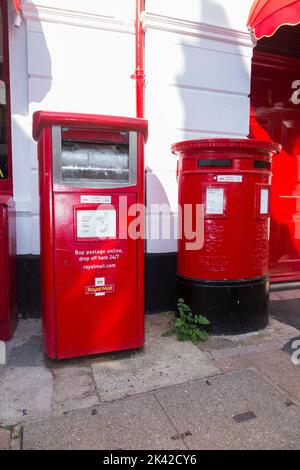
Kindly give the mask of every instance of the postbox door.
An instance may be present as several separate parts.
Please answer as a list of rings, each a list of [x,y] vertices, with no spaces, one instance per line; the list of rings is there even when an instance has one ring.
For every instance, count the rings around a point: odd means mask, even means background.
[[[123,220],[119,219],[119,194],[114,194],[111,198],[111,205],[80,204],[83,195],[77,194],[67,195],[57,193],[54,197],[56,233],[55,237],[56,295],[57,358],[136,348],[137,342],[137,241],[128,238],[120,240],[117,235],[121,221],[127,228],[127,213],[122,214]],[[90,225],[93,212],[100,211],[100,219],[103,215],[106,222],[104,229],[106,237],[95,238]],[[121,194],[126,197],[128,206],[136,203],[136,194]],[[105,197],[93,192],[92,198]]]
[[[8,291],[7,293],[8,285],[7,279],[8,275],[8,244],[7,242],[8,238],[7,207],[0,204],[0,322],[7,320],[8,304]],[[0,332],[0,339],[5,339],[1,337],[1,330]]]

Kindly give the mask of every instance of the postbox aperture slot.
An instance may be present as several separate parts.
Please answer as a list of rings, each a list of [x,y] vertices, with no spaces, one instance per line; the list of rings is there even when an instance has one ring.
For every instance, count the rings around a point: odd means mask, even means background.
[[[129,144],[113,144],[94,142],[67,140],[62,140],[62,182],[68,184],[74,182],[83,180],[92,181],[98,180],[105,181],[117,181],[121,183],[129,183]]]
[[[63,131],[58,127],[53,127],[52,131],[53,149],[53,171],[54,183],[65,186],[88,188],[108,188],[129,186],[136,184],[137,152],[137,137],[135,132],[99,131],[100,132],[84,133],[77,132],[70,133]]]
[[[209,159],[205,158],[207,159],[198,159],[198,167],[214,167],[231,168],[232,166],[232,160],[230,159]]]
[[[260,160],[254,160],[253,163],[253,167],[256,169],[265,169],[270,170],[271,168],[271,163],[266,161]]]

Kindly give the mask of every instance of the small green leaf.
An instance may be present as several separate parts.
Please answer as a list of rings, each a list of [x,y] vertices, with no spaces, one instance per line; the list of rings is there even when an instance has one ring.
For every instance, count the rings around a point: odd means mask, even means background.
[[[209,325],[210,323],[210,322],[205,316],[201,315],[198,316],[199,320],[198,319],[199,323],[199,324],[204,325]]]

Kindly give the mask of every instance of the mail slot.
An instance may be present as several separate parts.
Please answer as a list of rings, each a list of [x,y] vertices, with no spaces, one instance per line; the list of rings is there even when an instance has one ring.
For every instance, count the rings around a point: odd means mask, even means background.
[[[129,226],[133,219],[138,216],[138,204],[144,203],[144,144],[147,134],[147,122],[141,119],[62,113],[36,112],[34,116],[33,135],[38,142],[40,192],[42,311],[45,351],[50,358],[63,358],[138,348],[144,344],[144,246],[143,237],[130,237]]]
[[[271,166],[272,156],[280,151],[280,145],[248,139],[204,139],[177,143],[172,146],[172,152],[179,156],[178,172],[179,180],[179,203],[182,213],[185,204],[202,207],[203,227],[203,243],[197,249],[186,249],[188,241],[181,219],[179,231],[182,235],[178,247],[177,292],[178,298],[184,298],[185,302],[191,306],[193,312],[205,315],[210,321],[210,331],[215,334],[234,334],[252,331],[265,327],[268,321],[268,308],[269,286],[268,272],[269,264],[269,232],[270,216]]]

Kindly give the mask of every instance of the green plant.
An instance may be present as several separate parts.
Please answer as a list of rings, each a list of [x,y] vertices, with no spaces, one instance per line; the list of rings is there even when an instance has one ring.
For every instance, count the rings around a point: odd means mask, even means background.
[[[205,316],[201,315],[194,315],[191,310],[190,305],[189,307],[181,297],[178,301],[177,305],[179,316],[175,320],[173,326],[167,331],[162,336],[169,336],[175,334],[177,337],[178,341],[183,341],[190,340],[194,343],[207,340],[208,334],[203,327],[209,325],[209,320]]]

